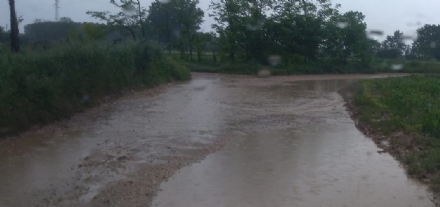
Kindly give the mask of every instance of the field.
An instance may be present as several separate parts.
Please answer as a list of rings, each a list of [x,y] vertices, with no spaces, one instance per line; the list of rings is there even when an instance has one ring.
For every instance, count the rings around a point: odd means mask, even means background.
[[[423,181],[432,185],[434,189],[440,190],[440,149],[440,76],[415,75],[406,77],[369,80],[364,81],[355,87],[355,95],[353,101],[349,102],[348,106],[353,112],[353,116],[360,121],[359,125],[362,130],[373,137],[374,141],[387,151],[394,155],[405,164],[408,174]]]

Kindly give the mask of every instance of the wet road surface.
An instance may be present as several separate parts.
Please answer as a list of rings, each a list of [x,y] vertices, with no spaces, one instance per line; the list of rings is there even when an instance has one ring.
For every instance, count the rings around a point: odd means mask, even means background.
[[[151,201],[153,206],[312,206],[432,206],[427,188],[407,178],[404,171],[389,154],[379,154],[375,144],[359,132],[343,106],[343,101],[336,91],[360,78],[372,78],[377,76],[321,76],[275,77],[264,79],[245,76],[225,76],[196,74],[191,82],[174,85],[153,96],[149,92],[136,94],[79,115],[70,120],[0,143],[0,206],[147,206]]]

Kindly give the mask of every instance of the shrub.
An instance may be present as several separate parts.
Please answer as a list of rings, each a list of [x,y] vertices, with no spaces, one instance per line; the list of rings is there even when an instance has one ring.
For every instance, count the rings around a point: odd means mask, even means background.
[[[152,86],[173,80],[184,80],[189,78],[189,72],[184,67],[164,56],[158,46],[153,43],[133,43],[110,45],[94,43],[54,45],[51,50],[38,52],[32,51],[26,51],[21,54],[14,54],[6,52],[0,58],[0,115],[0,128],[6,129],[10,132],[15,132],[26,128],[34,124],[42,124],[68,117],[94,103],[98,98],[129,88],[143,86]]]

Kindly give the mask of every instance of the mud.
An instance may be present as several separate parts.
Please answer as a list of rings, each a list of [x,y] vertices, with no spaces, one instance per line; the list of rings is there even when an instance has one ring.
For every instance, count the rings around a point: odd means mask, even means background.
[[[335,91],[361,78],[380,78],[388,75],[301,76],[260,78],[248,76],[238,76],[194,74],[192,81],[150,91],[134,94],[79,115],[70,120],[27,133],[19,137],[0,142],[0,206],[148,206],[151,202],[153,206],[416,206],[433,206],[426,187],[408,179],[396,161],[386,153],[379,154],[376,145],[358,131],[346,111],[342,99]]]

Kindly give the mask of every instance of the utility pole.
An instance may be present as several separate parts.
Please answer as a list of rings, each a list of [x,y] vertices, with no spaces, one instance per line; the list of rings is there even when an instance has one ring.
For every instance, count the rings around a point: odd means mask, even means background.
[[[55,5],[54,3],[55,9],[55,21],[59,21],[59,13],[60,5],[59,7],[60,1],[61,0],[55,0]]]
[[[15,0],[9,0],[10,12],[10,19],[11,29],[10,33],[11,49],[12,52],[16,53],[20,52],[19,33],[18,21],[17,18],[15,6]]]

